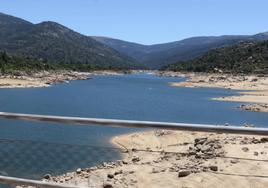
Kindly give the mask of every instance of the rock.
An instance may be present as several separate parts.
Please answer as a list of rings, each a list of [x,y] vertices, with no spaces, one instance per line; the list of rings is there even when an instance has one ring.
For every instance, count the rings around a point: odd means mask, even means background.
[[[201,151],[202,152],[204,153],[210,151],[211,147],[212,146],[207,145],[203,145],[205,146],[202,146]]]
[[[191,171],[187,170],[181,170],[183,171],[179,171],[178,176],[179,177],[185,177],[191,174]]]
[[[132,151],[133,152],[137,152],[137,149],[136,148],[132,148],[131,152]]]
[[[202,145],[200,144],[198,144],[195,146],[197,151],[200,151],[202,149]]]
[[[124,160],[123,159],[122,164],[128,164],[128,162]]]
[[[131,183],[135,184],[139,182],[136,180],[130,179]]]
[[[123,170],[118,170],[120,171],[117,171],[113,174],[116,175],[123,174]]]
[[[244,140],[241,140],[240,143],[241,145],[246,144],[248,144],[248,142]]]
[[[65,179],[65,181],[68,181],[72,179],[72,177],[67,176]]]
[[[111,179],[115,177],[114,176],[113,174],[107,174],[107,177]]]
[[[209,156],[213,156],[215,154],[211,151],[204,153]]]
[[[231,163],[235,164],[239,162],[237,159],[234,159],[230,161]]]
[[[195,145],[200,144],[201,144],[201,145],[205,143],[207,139],[207,137],[200,137],[202,138],[197,138],[194,140],[195,144]]]
[[[264,143],[268,142],[268,138],[266,137],[264,137],[260,139],[260,142]]]
[[[249,150],[249,148],[248,147],[244,147],[241,149],[245,152],[248,152]]]
[[[156,130],[155,133],[156,136],[159,137],[164,136],[170,134],[170,131],[164,130]]]
[[[91,168],[87,169],[87,172],[94,171],[98,169],[98,167],[89,167]]]
[[[140,160],[140,158],[136,156],[135,156],[132,158],[132,162],[139,162]]]
[[[154,168],[152,169],[152,173],[159,173],[159,171]]]
[[[47,180],[51,179],[51,175],[50,174],[46,174],[46,176],[45,174],[43,178]]]
[[[257,144],[261,142],[261,141],[257,139],[253,139],[252,142],[253,144]]]
[[[195,158],[201,158],[203,155],[204,154],[200,151],[195,153]]]
[[[218,144],[214,146],[214,149],[218,149],[222,148],[222,146]]]
[[[213,171],[218,171],[218,166],[209,166],[209,169]]]
[[[183,142],[182,145],[189,145],[191,143],[187,142]]]
[[[77,174],[80,174],[82,171],[81,167],[80,169],[79,167],[76,171]]]
[[[103,186],[103,188],[113,188],[113,185],[109,183],[104,183]]]
[[[74,175],[74,174],[70,172],[65,174],[67,175],[65,176],[70,177],[72,177],[73,179]]]

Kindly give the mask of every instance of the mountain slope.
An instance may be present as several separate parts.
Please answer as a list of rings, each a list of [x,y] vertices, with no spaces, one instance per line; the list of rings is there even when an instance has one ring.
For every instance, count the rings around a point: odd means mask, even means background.
[[[14,37],[14,35],[18,35],[23,34],[28,31],[32,28],[33,24],[22,19],[11,16],[1,13],[0,14],[0,39],[1,43],[9,39],[10,38]]]
[[[149,46],[139,44],[125,41],[122,40],[105,37],[103,37],[93,36],[94,39],[110,47],[135,59],[139,61],[141,61],[143,56],[147,53],[150,53],[150,49]]]
[[[215,72],[238,73],[257,73],[268,74],[268,41],[264,41],[262,42],[245,42],[229,47],[225,47],[213,50],[208,52],[201,57],[193,60],[183,62],[179,62],[175,64],[170,65],[165,69],[175,71],[182,71],[205,72]]]
[[[88,64],[96,65],[104,67],[123,68],[136,68],[137,66],[133,59],[111,48],[104,45],[89,37],[80,34],[66,27],[54,22],[43,22],[39,24],[33,24],[18,18],[3,14],[0,14],[0,50],[13,54],[27,56],[35,58],[40,58],[55,63],[65,63]]]
[[[227,46],[231,46],[238,43],[248,41],[259,41],[268,40],[268,33],[262,33],[251,36],[229,36],[207,37],[195,37],[186,39],[179,41],[162,44],[150,45],[145,45],[104,37],[90,37],[82,35],[66,27],[54,22],[43,22],[39,24],[33,24],[22,19],[0,13],[0,51],[5,51],[12,54],[23,56],[28,56],[32,58],[37,58],[54,63],[75,64],[83,64],[106,68],[141,68],[148,67],[152,69],[157,69],[179,61],[187,61],[201,56],[210,50]]]
[[[195,37],[186,39],[179,41],[162,44],[150,45],[142,45],[105,37],[93,37],[97,40],[110,47],[135,59],[140,63],[154,69],[158,69],[164,66],[180,61],[189,60],[200,56],[212,49],[233,45],[245,41],[257,41],[268,40],[268,33],[262,33],[257,35],[249,36],[220,36],[216,37],[212,36],[204,37]]]

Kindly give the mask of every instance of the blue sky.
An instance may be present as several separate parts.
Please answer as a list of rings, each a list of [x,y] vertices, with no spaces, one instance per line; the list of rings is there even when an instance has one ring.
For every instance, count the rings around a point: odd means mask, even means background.
[[[83,34],[88,35],[107,36],[145,44],[161,43],[178,40],[193,36],[235,34],[253,34],[261,32],[268,31],[268,10],[268,0],[0,0],[0,12],[10,14],[27,20],[36,23],[49,20],[58,22]]]

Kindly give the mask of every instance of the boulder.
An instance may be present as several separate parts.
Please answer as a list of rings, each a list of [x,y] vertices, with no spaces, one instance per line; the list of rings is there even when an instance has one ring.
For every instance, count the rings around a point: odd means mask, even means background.
[[[152,170],[152,173],[159,173],[160,171],[155,169],[154,167]]]
[[[107,174],[107,177],[111,179],[115,177],[114,176],[113,174]]]
[[[245,152],[248,152],[249,150],[249,148],[248,147],[244,147],[241,149]]]
[[[80,169],[79,167],[76,171],[77,174],[80,174],[82,171],[81,167]]]
[[[191,171],[187,170],[181,170],[183,171],[179,171],[178,176],[179,177],[185,177],[191,174]]]
[[[51,179],[51,175],[50,174],[46,174],[46,176],[45,174],[43,178],[47,180]]]
[[[205,153],[206,152],[207,152],[211,150],[211,146],[207,145],[203,145],[201,148],[201,152]]]
[[[268,142],[268,137],[264,137],[260,139],[260,142],[264,143]]]
[[[207,140],[207,137],[203,137],[199,138],[196,138],[194,142],[195,142],[195,145],[202,144],[200,145],[204,144]]]
[[[132,158],[132,162],[139,162],[140,160],[140,158],[136,156],[135,156]]]
[[[113,188],[113,185],[109,183],[104,183],[103,186],[103,188]]]
[[[117,171],[113,174],[116,175],[123,174],[123,170],[118,170],[120,171]]]
[[[237,159],[234,159],[230,161],[231,163],[235,164],[239,162]]]
[[[209,169],[212,171],[218,171],[218,166],[209,166]]]

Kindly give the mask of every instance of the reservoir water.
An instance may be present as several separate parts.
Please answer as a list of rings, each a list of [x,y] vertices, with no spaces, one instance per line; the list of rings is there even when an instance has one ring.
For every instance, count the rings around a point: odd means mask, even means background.
[[[268,113],[260,113],[238,110],[239,103],[217,101],[209,100],[214,97],[234,95],[234,91],[224,89],[206,88],[181,88],[168,86],[170,82],[182,82],[183,78],[158,77],[150,74],[131,74],[119,76],[97,76],[92,79],[84,81],[74,81],[68,84],[57,84],[47,88],[4,89],[0,89],[0,111],[11,112],[84,117],[158,121],[192,123],[225,124],[241,125],[245,123],[252,124],[261,127],[267,127]],[[120,159],[120,152],[110,149],[109,139],[113,136],[136,130],[138,129],[110,128],[95,126],[60,125],[56,124],[26,122],[22,121],[0,120],[0,174],[5,175],[38,179],[45,174],[61,174],[82,167],[96,165],[104,161]]]

